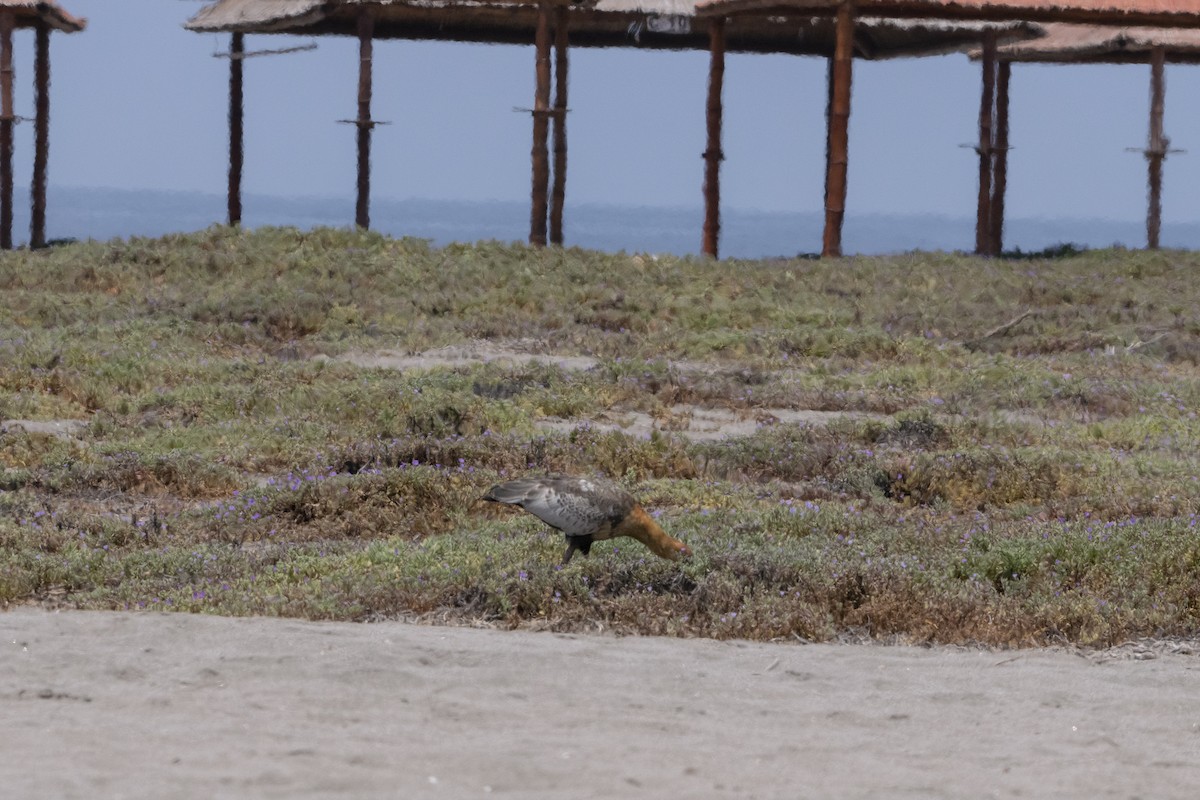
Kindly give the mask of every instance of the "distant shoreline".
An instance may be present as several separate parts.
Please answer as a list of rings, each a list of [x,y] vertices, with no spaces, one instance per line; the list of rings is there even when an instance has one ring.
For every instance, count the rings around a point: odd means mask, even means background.
[[[50,238],[103,240],[202,230],[225,219],[224,196],[199,192],[58,187],[49,189],[48,231]],[[700,208],[567,203],[565,228],[567,245],[612,252],[623,251],[686,255],[698,253],[702,212]],[[525,241],[528,229],[528,204],[518,201],[469,201],[377,198],[371,204],[372,227],[388,235],[428,238],[438,245],[486,240]],[[845,227],[846,252],[868,255],[913,251],[971,250],[974,243],[974,216],[875,214],[849,212]],[[792,256],[818,251],[822,221],[819,212],[787,212],[728,209],[723,212],[721,254],[728,257],[753,258]],[[1014,218],[1007,221],[1005,247],[1030,251],[1067,243],[1096,248],[1118,245],[1134,249],[1144,246],[1144,222],[1085,218],[1030,219]],[[353,198],[244,196],[244,224],[248,226],[345,227],[353,222]],[[1200,249],[1200,221],[1164,223],[1162,239],[1164,247]],[[17,189],[15,200],[14,237],[19,244],[28,238],[28,192]]]

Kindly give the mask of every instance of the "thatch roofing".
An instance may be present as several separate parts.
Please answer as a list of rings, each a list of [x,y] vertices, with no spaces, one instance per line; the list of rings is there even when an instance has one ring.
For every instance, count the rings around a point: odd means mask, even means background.
[[[461,41],[531,43],[537,20],[536,0],[385,0],[376,6],[375,36],[379,38],[434,39]],[[707,23],[696,19],[694,0],[586,0],[568,5],[571,47],[635,47],[659,49],[708,49]],[[359,0],[219,0],[203,8],[184,27],[197,32],[226,32],[354,35]],[[859,57],[874,59],[955,51],[980,41],[980,23],[874,19],[859,19],[856,40]],[[807,14],[790,14],[769,18],[732,19],[725,28],[728,51],[828,55],[833,52],[833,26],[828,20]],[[1018,22],[995,24],[1004,40],[1040,35],[1040,27]]]
[[[1043,35],[1043,25],[1020,21],[981,22],[932,19],[893,19],[873,17],[862,17],[855,20],[855,57],[873,60],[909,56],[925,56],[956,52],[979,45],[984,31],[995,32],[999,42],[1013,42],[1034,39]],[[828,16],[811,17],[799,18],[803,26],[799,35],[811,45],[813,54],[832,55],[835,44],[835,18]],[[735,17],[726,25],[736,22]]]
[[[50,28],[68,33],[83,31],[88,20],[70,14],[57,3],[52,0],[0,0],[0,12],[8,11],[14,14],[16,27],[33,27],[40,21],[45,22]]]
[[[996,57],[1006,61],[1054,63],[1147,63],[1153,50],[1162,47],[1169,63],[1200,63],[1200,30],[1058,24],[1045,24],[1045,37],[1034,42],[1024,42],[1001,46]]]
[[[856,14],[903,18],[926,18],[988,20],[1007,20],[1018,19],[1039,22],[1075,22],[1079,23],[1177,27],[1200,27],[1200,0],[854,0],[853,7]],[[802,13],[832,15],[844,0],[699,0],[696,11],[702,16],[722,16],[744,14],[770,15]]]
[[[225,0],[204,6],[184,27],[196,32],[256,32],[261,33],[292,29],[312,24],[323,20],[325,3],[321,0]]]

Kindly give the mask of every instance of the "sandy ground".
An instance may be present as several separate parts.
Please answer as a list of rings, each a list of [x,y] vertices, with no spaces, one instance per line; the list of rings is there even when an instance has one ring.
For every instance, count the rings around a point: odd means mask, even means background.
[[[687,404],[677,404],[671,408],[668,419],[656,419],[641,411],[616,409],[594,417],[570,419],[551,417],[538,421],[537,427],[548,432],[570,432],[582,423],[603,431],[617,430],[633,436],[648,436],[656,430],[691,440],[704,441],[751,435],[761,426],[784,423],[823,425],[846,418],[867,419],[888,419],[887,415],[865,412],[775,408],[760,408],[738,411]],[[419,353],[403,353],[389,350],[367,352],[353,351],[331,359],[363,367],[405,370],[418,369],[451,368],[489,363],[516,367],[536,363],[549,364],[568,371],[587,371],[601,363],[594,357],[547,354],[545,343],[527,340],[512,342],[478,341],[462,345],[452,345]],[[721,366],[697,361],[673,360],[667,363],[671,369],[688,374],[714,374],[721,371]],[[316,360],[329,360],[327,356],[317,355]]]
[[[1185,646],[1131,647],[1087,656],[1063,651],[989,651],[872,646],[769,644],[443,628],[396,623],[352,624],[137,613],[17,611],[0,613],[0,790],[8,798],[437,798],[894,798],[1195,798],[1200,780],[1200,650]]]

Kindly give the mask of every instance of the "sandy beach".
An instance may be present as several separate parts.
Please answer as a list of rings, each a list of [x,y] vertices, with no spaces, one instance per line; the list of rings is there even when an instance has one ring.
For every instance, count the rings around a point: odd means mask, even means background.
[[[0,786],[9,798],[427,798],[510,797],[531,798],[962,798],[969,797],[1192,798],[1200,780],[1200,648],[1180,643],[1139,644],[1097,652],[748,643],[487,630],[392,623],[360,624],[149,613],[65,612],[20,609],[0,614]]]

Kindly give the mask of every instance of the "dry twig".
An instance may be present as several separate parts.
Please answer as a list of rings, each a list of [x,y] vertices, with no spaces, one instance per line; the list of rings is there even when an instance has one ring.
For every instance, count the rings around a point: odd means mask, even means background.
[[[986,332],[977,338],[964,342],[964,346],[970,349],[974,349],[982,344],[986,340],[1003,335],[1021,322],[1035,313],[1033,310],[1028,309],[1009,321],[998,326]]]

